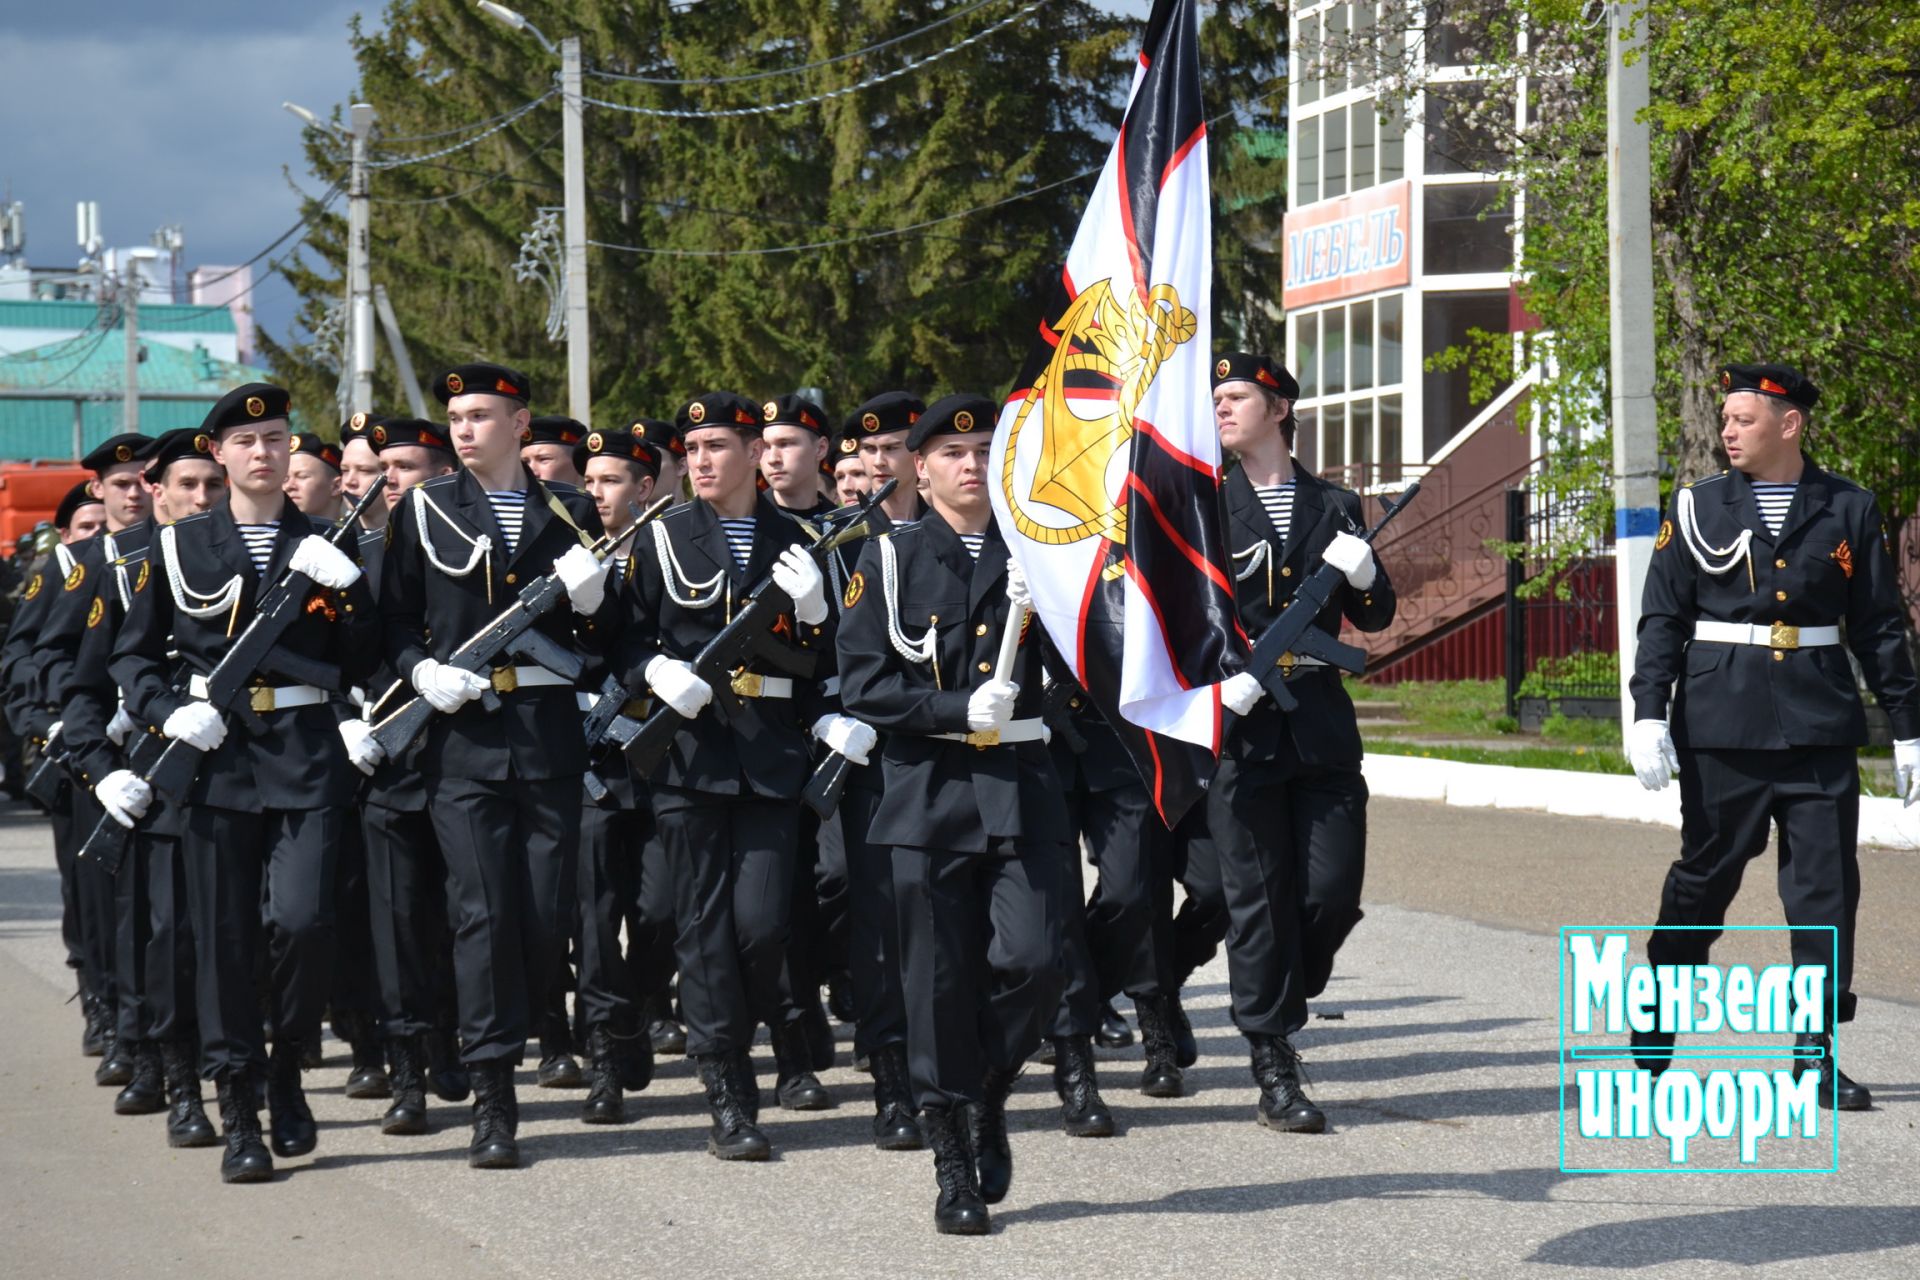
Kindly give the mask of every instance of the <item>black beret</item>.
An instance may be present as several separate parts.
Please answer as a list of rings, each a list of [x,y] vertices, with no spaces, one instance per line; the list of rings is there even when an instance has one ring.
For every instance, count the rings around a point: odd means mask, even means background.
[[[290,440],[290,453],[312,456],[337,472],[341,469],[342,450],[340,445],[323,440],[312,432],[294,432]]]
[[[209,455],[210,439],[207,433],[197,428],[180,428],[163,433],[142,456],[145,465],[144,478],[151,483],[158,483],[171,463],[178,460],[196,457],[212,461]]]
[[[686,452],[678,424],[666,420],[647,417],[636,417],[631,422],[628,429],[635,436],[676,457],[684,457]]]
[[[831,428],[826,411],[812,401],[795,394],[786,394],[767,401],[762,407],[763,426],[788,425],[800,427],[821,438],[830,434]]]
[[[658,477],[660,465],[659,451],[652,443],[629,429],[607,431],[595,430],[588,432],[583,441],[574,451],[575,470],[584,471],[589,458],[602,456],[621,458],[638,464],[647,474]]]
[[[89,504],[101,503],[102,499],[91,492],[89,488],[89,482],[81,482],[68,491],[59,504],[54,517],[55,528],[64,530],[70,526],[79,508]]]
[[[444,428],[422,419],[400,418],[379,418],[373,424],[369,435],[376,451],[405,446],[433,449],[454,456],[455,452]]]
[[[911,392],[891,391],[874,396],[856,408],[843,423],[843,433],[856,439],[878,434],[908,431],[928,406]]]
[[[584,425],[569,417],[549,415],[532,418],[523,444],[555,443],[575,447],[583,442],[588,433]]]
[[[676,416],[676,424],[683,436],[694,430],[710,427],[731,426],[745,433],[758,434],[762,425],[762,413],[758,406],[744,396],[733,392],[716,391],[701,394],[688,401]]]
[[[992,399],[975,394],[959,393],[943,397],[928,407],[916,420],[908,436],[906,447],[912,451],[919,451],[934,437],[951,434],[973,435],[983,439],[990,439],[995,429],[998,407]]]
[[[1820,390],[1801,373],[1787,366],[1775,364],[1729,364],[1721,371],[1720,384],[1723,394],[1746,391],[1782,399],[1809,411],[1818,401]]]
[[[1299,399],[1299,387],[1295,378],[1283,366],[1267,357],[1243,352],[1227,352],[1217,358],[1212,371],[1212,386],[1217,387],[1231,381],[1248,381],[1264,387],[1282,397],[1290,400]]]
[[[461,394],[490,394],[503,396],[526,403],[532,399],[530,382],[524,373],[496,364],[479,362],[460,365],[439,374],[434,381],[434,395],[443,405]]]
[[[355,439],[366,439],[370,444],[374,424],[380,420],[378,416],[356,411],[340,428],[339,441],[342,448]]]
[[[143,456],[153,443],[153,439],[138,433],[122,433],[110,437],[85,455],[81,462],[82,467],[99,473],[116,464],[133,461]]]
[[[214,405],[201,424],[201,430],[216,438],[223,430],[231,427],[253,425],[270,420],[287,418],[290,412],[290,394],[286,389],[264,383],[249,383],[229,391]]]

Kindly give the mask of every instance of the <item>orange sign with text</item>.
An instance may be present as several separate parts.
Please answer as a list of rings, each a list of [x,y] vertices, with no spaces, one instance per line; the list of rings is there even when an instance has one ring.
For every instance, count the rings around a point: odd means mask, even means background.
[[[1285,216],[1284,228],[1285,245],[1282,306],[1286,309],[1360,295],[1410,284],[1409,234],[1412,184],[1407,179],[1360,191],[1354,195],[1315,203]]]

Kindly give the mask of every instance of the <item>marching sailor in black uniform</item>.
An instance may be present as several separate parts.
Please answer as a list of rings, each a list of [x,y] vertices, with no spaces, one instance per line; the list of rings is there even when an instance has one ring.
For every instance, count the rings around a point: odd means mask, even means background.
[[[466,470],[415,485],[391,514],[380,601],[388,662],[438,711],[411,754],[426,780],[429,813],[446,864],[462,1051],[474,1085],[474,1123],[468,1163],[475,1168],[517,1167],[518,1102],[513,1077],[558,961],[572,914],[586,751],[572,682],[537,665],[505,662],[485,678],[447,662],[456,649],[499,615],[523,583],[552,572],[565,583],[571,608],[548,612],[535,626],[554,643],[602,652],[618,628],[604,565],[587,549],[602,530],[590,499],[573,487],[542,482],[529,472],[519,454],[530,432],[530,387],[524,373],[479,362],[450,369],[434,380],[435,395],[448,409],[448,434]],[[480,701],[489,690],[498,698],[497,712]]]
[[[1054,1013],[1062,991],[1062,913],[1073,894],[1062,884],[1072,837],[1039,716],[1042,684],[1038,629],[1025,611],[1031,599],[994,523],[988,496],[987,458],[998,406],[982,396],[947,396],[917,416],[906,442],[928,487],[930,509],[918,522],[869,541],[843,596],[840,693],[846,714],[883,734],[883,786],[866,840],[891,849],[903,964],[910,1076],[940,1187],[935,1224],[942,1233],[983,1234],[990,1228],[987,1206],[1004,1198],[1013,1173],[1004,1109],[1014,1081]],[[1009,626],[1019,627],[1011,670],[1000,671],[999,654]]]
[[[1234,1022],[1250,1043],[1260,1124],[1285,1131],[1315,1133],[1325,1129],[1325,1115],[1305,1095],[1292,1036],[1307,1023],[1307,1000],[1325,989],[1338,948],[1360,919],[1368,791],[1360,770],[1362,751],[1355,713],[1338,671],[1303,659],[1286,674],[1300,706],[1282,714],[1252,674],[1238,673],[1221,686],[1222,703],[1235,714],[1208,797],[1209,826],[1217,846],[1230,920],[1226,940]],[[1344,619],[1363,631],[1383,630],[1393,619],[1397,598],[1365,539],[1360,498],[1297,468],[1291,455],[1297,382],[1265,356],[1231,352],[1217,360],[1213,376],[1215,416],[1221,442],[1240,461],[1222,486],[1225,521],[1236,576],[1236,602],[1244,633],[1256,638],[1278,618],[1299,582],[1324,560],[1345,574],[1314,625],[1333,635]]]
[[[316,433],[296,432],[291,435],[288,477],[285,486],[286,493],[301,512],[325,524],[336,524],[344,514],[343,495],[342,448],[340,444],[322,440]],[[343,438],[352,431],[351,419],[343,430]]]
[[[1827,1017],[1849,1022],[1857,1005],[1851,986],[1860,882],[1856,846],[1859,786],[1856,752],[1867,741],[1864,714],[1843,643],[1858,661],[1893,729],[1897,788],[1909,806],[1920,796],[1920,691],[1908,653],[1898,573],[1877,502],[1866,490],[1817,466],[1803,451],[1819,388],[1791,367],[1763,364],[1725,367],[1721,439],[1732,469],[1681,488],[1659,532],[1644,592],[1631,691],[1636,719],[1627,744],[1641,783],[1656,791],[1678,774],[1682,809],[1681,855],[1668,870],[1657,923],[1680,928],[1652,933],[1647,957],[1655,966],[1704,964],[1748,864],[1778,827],[1779,885],[1795,965],[1826,968]],[[1830,1027],[1799,1036],[1799,1046],[1817,1050],[1822,1097],[1849,1111],[1871,1107],[1870,1093],[1837,1069]],[[1634,1032],[1639,1065],[1658,1075],[1675,1039],[1669,1032]]]
[[[893,478],[897,487],[874,514],[877,532],[917,519],[927,506],[920,495],[913,452],[909,446],[909,433],[928,406],[917,396],[907,391],[889,391],[877,395],[859,405],[843,422],[842,438],[857,441],[857,452],[863,463],[869,493]]]
[[[331,971],[335,861],[354,787],[352,717],[344,696],[376,638],[372,603],[357,565],[325,539],[329,529],[299,512],[284,493],[289,446],[287,391],[255,382],[229,392],[202,423],[213,457],[228,472],[227,502],[159,530],[148,587],[135,593],[110,666],[132,716],[206,754],[187,797],[184,845],[189,903],[198,956],[197,991],[203,1073],[217,1081],[228,1145],[221,1176],[231,1182],[270,1178],[273,1162],[260,1141],[253,1083],[268,1066],[254,974],[263,957],[269,974],[273,1052],[267,1083],[274,1152],[289,1157],[312,1151],[317,1133],[300,1084],[302,1048],[318,1036]],[[204,701],[205,682],[265,589],[290,570],[304,574],[315,584],[307,601],[256,684],[249,717],[228,717]],[[332,673],[332,688],[305,682],[272,684],[278,663]],[[144,809],[152,796],[143,783],[121,796],[129,810]],[[180,688],[170,649],[178,649]]]

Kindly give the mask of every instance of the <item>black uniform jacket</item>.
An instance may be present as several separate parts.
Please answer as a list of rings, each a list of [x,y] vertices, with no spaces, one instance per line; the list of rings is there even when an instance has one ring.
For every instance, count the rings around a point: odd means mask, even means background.
[[[630,610],[621,676],[629,689],[645,691],[645,667],[658,654],[691,662],[744,605],[787,547],[813,545],[799,521],[761,495],[756,504],[753,548],[746,568],[736,565],[724,529],[709,503],[698,499],[670,509],[638,535],[624,597]],[[772,622],[773,638],[815,666],[810,677],[793,676],[759,656],[745,663],[745,673],[792,678],[793,698],[746,697],[739,712],[729,711],[719,697],[681,730],[652,780],[669,786],[712,793],[796,799],[810,775],[810,725],[833,705],[824,689],[833,676],[836,621],[832,608],[820,624],[803,625],[786,612]]]
[[[1731,548],[1746,530],[1751,532],[1750,554],[1722,573],[1708,573],[1697,560],[1679,519],[1680,494],[1659,535],[1645,585],[1631,693],[1638,719],[1668,719],[1676,746],[1709,749],[1775,749],[1815,745],[1860,746],[1867,742],[1863,710],[1848,660],[1838,645],[1794,649],[1693,640],[1698,620],[1787,626],[1844,625],[1843,635],[1901,740],[1920,737],[1920,693],[1905,645],[1902,601],[1881,515],[1871,494],[1807,461],[1779,535],[1768,532],[1745,474],[1735,471],[1698,481],[1689,489],[1699,540],[1711,563],[1725,561],[1711,550]]]
[[[1057,778],[1047,746],[1041,740],[981,748],[928,735],[968,732],[968,695],[990,679],[1009,612],[1005,589],[1009,552],[997,529],[989,529],[977,564],[946,520],[931,509],[919,521],[870,541],[862,553],[842,617],[839,643],[842,702],[846,713],[881,731],[884,789],[868,838],[871,844],[983,853],[990,841],[1015,840],[1024,844],[1063,843],[1071,839]],[[1030,617],[1012,677],[1020,687],[1013,718],[1038,718],[1043,698],[1039,623]],[[888,626],[889,615],[910,646],[932,629],[938,638],[932,664],[911,660],[897,651]],[[883,540],[898,556],[891,589],[883,569]]]
[[[399,760],[384,760],[375,766],[375,771],[361,786],[361,800],[393,811],[424,812],[426,801],[424,781],[410,754]],[[396,675],[383,653],[360,692],[372,703],[375,717],[392,712],[415,694],[410,685]],[[380,598],[387,539],[386,528],[361,531],[354,537],[356,557],[363,570],[370,594],[376,601]]]
[[[1283,546],[1243,469],[1234,468],[1223,485],[1224,521],[1231,553],[1239,618],[1250,642],[1255,642],[1286,606],[1298,585],[1322,563],[1325,550],[1339,532],[1364,533],[1364,514],[1359,496],[1296,468],[1290,532]],[[1225,753],[1242,760],[1270,760],[1280,755],[1287,739],[1303,764],[1348,764],[1360,761],[1362,749],[1352,702],[1336,669],[1317,667],[1298,669],[1288,683],[1300,705],[1294,713],[1283,713],[1265,697],[1248,716],[1235,718],[1224,743]],[[1341,578],[1313,625],[1329,635],[1338,635],[1343,617],[1363,632],[1381,631],[1392,623],[1397,603],[1393,588],[1383,563],[1369,591],[1357,592]]]
[[[151,576],[150,541],[157,527],[149,520],[112,536],[113,558],[90,578],[84,604],[72,609],[79,617],[79,630],[56,692],[61,709],[62,737],[71,753],[69,767],[75,778],[90,789],[125,760],[105,732],[119,705],[119,694],[109,668],[115,642],[132,601],[136,585],[144,587]]]
[[[166,530],[157,533],[146,585],[135,591],[109,667],[132,715],[151,726],[161,725],[173,711],[192,700],[186,686],[191,676],[208,674],[251,619],[260,593],[283,575],[297,543],[308,535],[326,536],[330,527],[303,514],[289,501],[284,504],[265,576],[258,575],[226,502],[170,526],[177,560],[169,564]],[[371,597],[362,578],[341,592],[314,586],[299,616],[282,636],[277,647],[302,659],[328,664],[338,671],[334,692],[342,696],[326,703],[263,713],[258,731],[241,714],[226,713],[226,740],[205,758],[186,801],[240,811],[305,810],[344,805],[351,799],[358,774],[347,760],[337,724],[352,711],[343,698],[345,688],[361,678],[372,657],[377,625]],[[237,580],[240,588],[235,605],[210,616],[194,617],[178,607],[171,579],[175,570],[187,591],[186,604],[217,595]],[[269,664],[258,683],[283,686],[305,682]],[[177,648],[178,668],[168,653]]]
[[[84,566],[77,581],[73,572],[78,563],[72,550],[61,544],[39,559],[27,573],[27,580],[0,653],[0,685],[4,685],[7,714],[15,732],[41,743],[58,714],[46,703],[38,676],[43,653],[38,644],[57,597],[69,590],[64,584],[74,582],[73,590],[80,590],[86,580]]]
[[[485,492],[465,470],[416,484],[389,516],[388,543],[381,567],[380,603],[388,662],[395,677],[410,681],[413,668],[425,658],[446,662],[458,647],[504,612],[524,587],[546,574],[568,549],[599,537],[603,527],[590,498],[570,485],[542,483],[523,469],[525,504],[521,534],[510,556]],[[580,777],[587,763],[576,693],[570,685],[531,686],[499,695],[500,710],[491,712],[477,698],[450,715],[436,714],[420,739],[412,760],[424,775],[486,781]],[[603,651],[618,631],[617,594],[610,583],[605,602],[592,618],[579,618],[564,600],[534,625],[541,634],[562,645],[591,653]],[[434,566],[428,549],[440,563],[457,569],[474,560],[471,570],[460,576]],[[474,538],[488,537],[492,550],[476,559]],[[504,653],[494,667],[527,665]],[[564,520],[552,507],[556,501],[567,512]]]

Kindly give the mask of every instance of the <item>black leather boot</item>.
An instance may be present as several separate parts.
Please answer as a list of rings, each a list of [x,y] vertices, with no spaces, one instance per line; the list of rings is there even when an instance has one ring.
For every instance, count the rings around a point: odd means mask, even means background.
[[[421,1135],[429,1132],[424,1065],[416,1037],[401,1036],[392,1038],[388,1046],[390,1072],[388,1077],[391,1103],[379,1123],[382,1133],[396,1136]]]
[[[110,1026],[104,1012],[104,1003],[87,988],[84,975],[77,975],[81,1011],[83,1016],[82,1055],[88,1057],[99,1057],[104,1054]]]
[[[97,1085],[104,1087],[123,1087],[132,1081],[134,1066],[130,1043],[124,1043],[110,1026],[107,1032],[101,1061],[95,1071],[94,1078]]]
[[[1796,1048],[1816,1047],[1821,1051],[1818,1060],[1820,1105],[1837,1104],[1837,1109],[1843,1111],[1867,1111],[1873,1106],[1870,1090],[1854,1081],[1839,1069],[1833,1053],[1831,1037],[1826,1033],[1802,1033],[1796,1036]],[[1795,1066],[1803,1071],[1808,1064],[1808,1059],[1803,1057],[1796,1060]]]
[[[1131,1046],[1134,1041],[1134,1033],[1124,1017],[1109,1000],[1103,1005],[1100,1027],[1094,1038],[1099,1047],[1110,1049],[1119,1049]]]
[[[624,1095],[616,1042],[607,1025],[599,1024],[590,1028],[587,1041],[591,1064],[592,1083],[582,1109],[581,1120],[588,1124],[620,1124],[625,1122]]]
[[[194,1039],[183,1038],[162,1042],[160,1046],[163,1071],[170,1104],[167,1121],[168,1146],[178,1148],[197,1148],[218,1145],[220,1138],[205,1111],[200,1080],[196,1069],[197,1043]]]
[[[1175,1064],[1184,1070],[1195,1065],[1198,1056],[1197,1041],[1192,1027],[1177,990],[1167,996],[1167,1019],[1176,1049]]]
[[[236,1068],[224,1073],[217,1084],[217,1096],[225,1138],[225,1149],[220,1168],[222,1181],[226,1183],[256,1183],[271,1180],[273,1173],[272,1158],[262,1140],[254,1084],[248,1069]]]
[[[1114,1119],[1099,1092],[1091,1036],[1078,1036],[1055,1038],[1054,1087],[1063,1104],[1061,1129],[1071,1137],[1111,1137],[1115,1132]]]
[[[649,1035],[643,1030],[636,1033],[614,1036],[616,1058],[622,1089],[628,1093],[637,1093],[649,1087],[655,1075],[656,1065],[653,1046]]]
[[[268,1077],[268,1100],[270,1112],[270,1141],[274,1154],[285,1159],[310,1153],[317,1144],[317,1130],[313,1116],[305,1098],[301,1080],[302,1063],[305,1055],[305,1041],[283,1037],[274,1042]]]
[[[353,1034],[350,1072],[344,1088],[345,1097],[364,1100],[383,1099],[391,1096],[391,1087],[384,1058],[382,1041],[375,1033],[372,1020],[356,1014],[350,1021],[349,1029]]]
[[[519,1166],[519,1155],[516,1138],[518,1114],[517,1095],[513,1077],[514,1065],[503,1059],[494,1059],[469,1066],[473,1092],[473,1134],[469,1151],[469,1167],[477,1169],[509,1169]]]
[[[672,1017],[671,1002],[665,995],[648,1000],[644,1010],[644,1030],[655,1056],[683,1056],[686,1052],[686,1033],[683,1025]]]
[[[1671,1063],[1670,1053],[1677,1039],[1673,1032],[1633,1030],[1629,1038],[1635,1063],[1656,1081]]]
[[[942,1234],[983,1235],[991,1230],[990,1214],[981,1193],[962,1121],[952,1107],[927,1107],[920,1114],[920,1125],[934,1154],[936,1178],[939,1187],[934,1216],[937,1231]]]
[[[435,1029],[422,1034],[418,1052],[424,1061],[427,1085],[440,1101],[456,1104],[468,1101],[472,1088],[470,1074],[455,1052],[452,1033]]]
[[[1253,1078],[1259,1086],[1258,1121],[1262,1126],[1287,1132],[1322,1133],[1326,1126],[1326,1116],[1307,1096],[1303,1088],[1300,1056],[1284,1036],[1250,1036]]]
[[[128,1115],[154,1114],[166,1110],[164,1073],[158,1046],[153,1040],[132,1041],[133,1070],[129,1082],[114,1099],[115,1114]]]
[[[712,1116],[712,1124],[708,1145],[709,1153],[721,1160],[764,1161],[771,1155],[770,1141],[756,1126],[741,1097],[736,1079],[737,1070],[729,1054],[696,1055],[694,1059]]]
[[[540,1038],[541,1059],[535,1076],[538,1087],[553,1089],[575,1089],[587,1087],[587,1082],[578,1062],[573,1055],[574,1047],[565,1017],[548,1017]]]
[[[914,1118],[913,1098],[905,1048],[904,1044],[894,1043],[877,1048],[870,1054],[873,1067],[875,1114],[873,1125],[876,1148],[891,1151],[907,1151],[923,1149],[922,1133]]]
[[[1145,1057],[1139,1090],[1146,1096],[1157,1098],[1179,1098],[1184,1094],[1183,1072],[1178,1063],[1178,1051],[1168,1016],[1169,997],[1158,995],[1135,1000],[1135,1006]]]
[[[753,1063],[750,1047],[743,1047],[726,1054],[728,1068],[735,1092],[750,1119],[757,1124],[762,1104],[762,1092]]]
[[[982,1100],[968,1107],[970,1146],[975,1166],[977,1182],[982,1198],[989,1205],[999,1203],[1009,1192],[1013,1170],[1009,1138],[1006,1123],[1005,1106],[1019,1073],[1015,1070],[989,1068],[984,1078]]]
[[[813,1056],[806,1029],[802,1021],[791,1021],[771,1032],[777,1070],[776,1099],[784,1109],[800,1111],[819,1111],[833,1108],[836,1103],[812,1070]]]
[[[850,974],[845,970],[835,970],[827,975],[827,994],[826,1005],[827,1011],[836,1022],[852,1025],[856,1020],[856,1013],[852,999]]]

